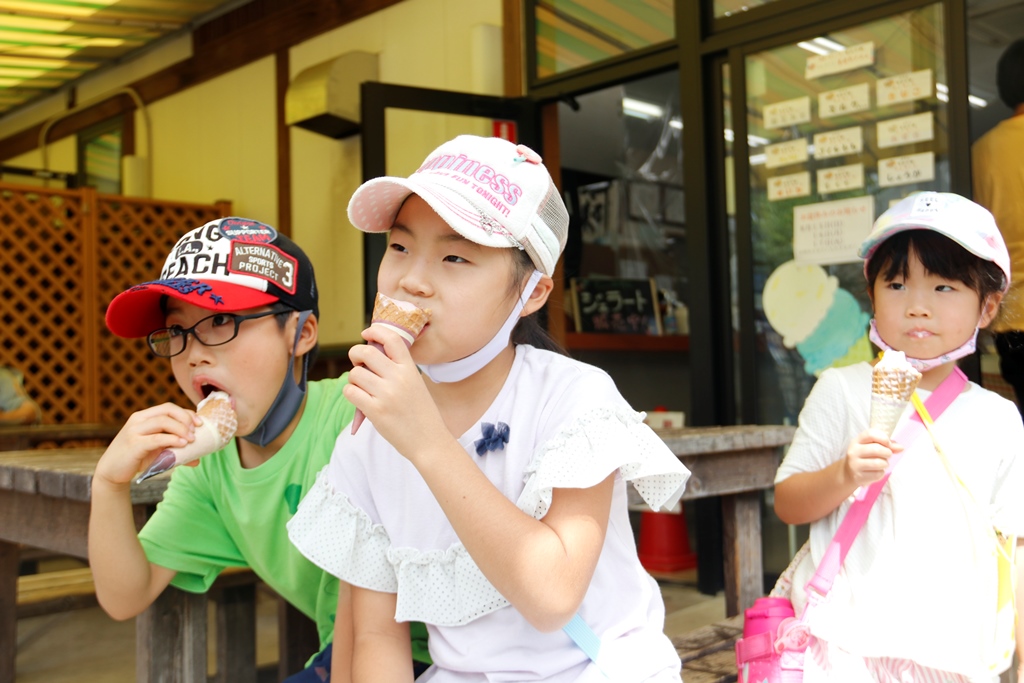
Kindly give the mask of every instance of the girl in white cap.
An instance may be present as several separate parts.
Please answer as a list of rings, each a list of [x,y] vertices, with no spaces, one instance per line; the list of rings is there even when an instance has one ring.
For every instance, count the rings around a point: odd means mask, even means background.
[[[367,424],[338,438],[333,458],[289,525],[292,541],[313,561],[352,585],[354,681],[410,681],[408,621],[426,622],[433,665],[420,681],[679,681],[680,660],[663,630],[664,608],[657,584],[639,564],[627,513],[626,480],[656,509],[677,503],[689,473],[627,403],[604,372],[526,341],[528,318],[546,303],[568,228],[568,213],[537,153],[503,140],[461,136],[439,147],[410,178],[378,178],[361,185],[349,204],[349,218],[358,229],[390,234],[378,275],[379,292],[433,312],[429,322],[410,349],[396,334],[375,325],[363,337],[384,346],[358,345],[349,353],[354,366],[346,395],[366,416]]]
[[[854,542],[826,599],[809,613],[806,624],[812,637],[804,658],[804,681],[994,681],[1010,664],[1014,648],[1012,599],[998,603],[998,532],[1011,537],[1024,535],[1024,427],[1014,404],[962,378],[955,361],[974,352],[976,335],[994,318],[1010,280],[1008,252],[991,214],[980,206],[955,194],[924,192],[911,195],[884,213],[860,248],[874,313],[869,336],[881,350],[899,350],[922,375],[917,390],[923,400],[946,391],[951,402],[934,422],[935,437],[948,465],[923,429],[901,444],[869,425],[872,367],[867,362],[823,372],[799,416],[799,428],[776,477],[775,510],[787,524],[811,524],[810,552],[795,562],[791,597],[798,616],[809,602],[807,586],[855,496],[886,473],[894,454],[902,453]],[[896,426],[897,437],[916,413],[910,404]]]

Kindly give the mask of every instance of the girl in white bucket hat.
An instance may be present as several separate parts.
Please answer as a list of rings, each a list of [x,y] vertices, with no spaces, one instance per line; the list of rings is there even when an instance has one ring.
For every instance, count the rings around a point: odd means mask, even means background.
[[[791,600],[799,616],[813,599],[808,584],[853,500],[891,471],[824,602],[815,604],[806,621],[812,636],[804,657],[804,683],[820,681],[994,681],[1010,666],[1015,646],[1011,555],[1016,544],[998,538],[1024,536],[1024,426],[1013,403],[965,379],[955,361],[974,352],[977,332],[993,320],[1011,277],[1007,249],[990,213],[975,203],[951,193],[921,192],[907,197],[880,216],[860,249],[874,314],[869,336],[881,350],[901,352],[920,375],[917,391],[922,401],[947,398],[940,416],[933,401],[935,446],[909,403],[898,420],[893,436],[869,425],[873,369],[868,362],[824,371],[815,385],[799,417],[799,428],[776,477],[775,510],[785,523],[810,525],[810,551],[793,565]],[[1000,583],[1000,557],[1007,572]]]

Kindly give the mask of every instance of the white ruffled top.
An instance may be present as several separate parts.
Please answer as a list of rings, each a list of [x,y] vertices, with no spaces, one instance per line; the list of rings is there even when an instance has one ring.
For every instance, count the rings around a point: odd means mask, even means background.
[[[458,440],[491,482],[523,511],[539,520],[548,512],[554,488],[585,488],[598,484],[613,472],[618,473],[606,541],[580,614],[602,640],[602,650],[629,663],[631,681],[653,680],[667,671],[679,676],[679,659],[663,631],[664,609],[657,585],[639,564],[627,512],[627,480],[653,509],[671,508],[682,494],[689,472],[643,421],[643,415],[630,408],[605,372],[563,356],[520,344],[506,384],[478,423]],[[584,681],[597,674],[583,653],[563,632],[541,633],[531,627],[485,577],[465,549],[421,477],[367,422],[354,437],[346,428],[339,437],[331,460],[287,527],[293,543],[313,562],[351,584],[378,591],[397,593],[396,620],[426,622],[436,668],[426,675],[434,682],[473,680],[486,673],[514,672],[516,680]],[[477,454],[476,442],[484,437],[484,425],[508,424],[508,439],[503,448]]]

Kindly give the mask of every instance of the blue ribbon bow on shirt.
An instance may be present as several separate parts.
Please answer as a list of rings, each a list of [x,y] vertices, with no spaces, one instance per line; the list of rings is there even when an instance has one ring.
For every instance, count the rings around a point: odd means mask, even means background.
[[[483,438],[475,441],[476,451],[477,455],[482,456],[488,451],[503,450],[505,445],[509,440],[510,429],[508,425],[500,421],[496,425],[485,422],[481,424]]]

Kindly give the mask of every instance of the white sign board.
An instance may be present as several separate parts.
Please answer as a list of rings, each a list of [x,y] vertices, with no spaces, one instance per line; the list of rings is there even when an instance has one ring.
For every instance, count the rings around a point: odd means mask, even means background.
[[[857,251],[861,243],[870,232],[874,219],[874,196],[869,196],[805,205],[794,207],[793,232],[793,242],[794,260],[801,263],[815,263],[820,265],[860,261]]]
[[[848,47],[845,51],[830,53],[826,55],[816,55],[808,57],[805,67],[805,78],[809,80],[831,74],[839,73],[874,64],[874,45],[871,41]]]
[[[906,144],[934,139],[934,119],[932,111],[924,113],[877,122],[877,140],[879,148],[888,148]]]
[[[806,171],[786,175],[770,177],[768,181],[767,190],[769,201],[773,201],[808,196],[811,191],[810,173]]]
[[[931,68],[918,71],[906,73],[887,78],[877,80],[877,89],[876,102],[878,107],[886,106],[930,97],[933,93]]]
[[[880,187],[887,187],[931,181],[935,176],[935,164],[933,151],[924,153],[893,157],[879,160],[878,173]]]
[[[778,128],[802,123],[809,122],[811,117],[810,96],[806,96],[790,100],[764,105],[764,127],[768,129]]]
[[[862,163],[846,165],[817,170],[817,186],[819,194],[827,194],[861,188],[864,186],[864,172]]]
[[[858,126],[815,134],[813,138],[814,154],[814,159],[825,159],[854,154],[860,154],[863,150],[863,138],[862,129]]]
[[[796,163],[801,163],[808,160],[808,147],[806,139],[800,138],[798,139],[766,146],[765,150],[766,159],[765,163],[767,169],[775,168]]]
[[[819,101],[818,114],[820,118],[828,118],[863,111],[870,108],[870,88],[868,82],[821,93],[817,96]]]

